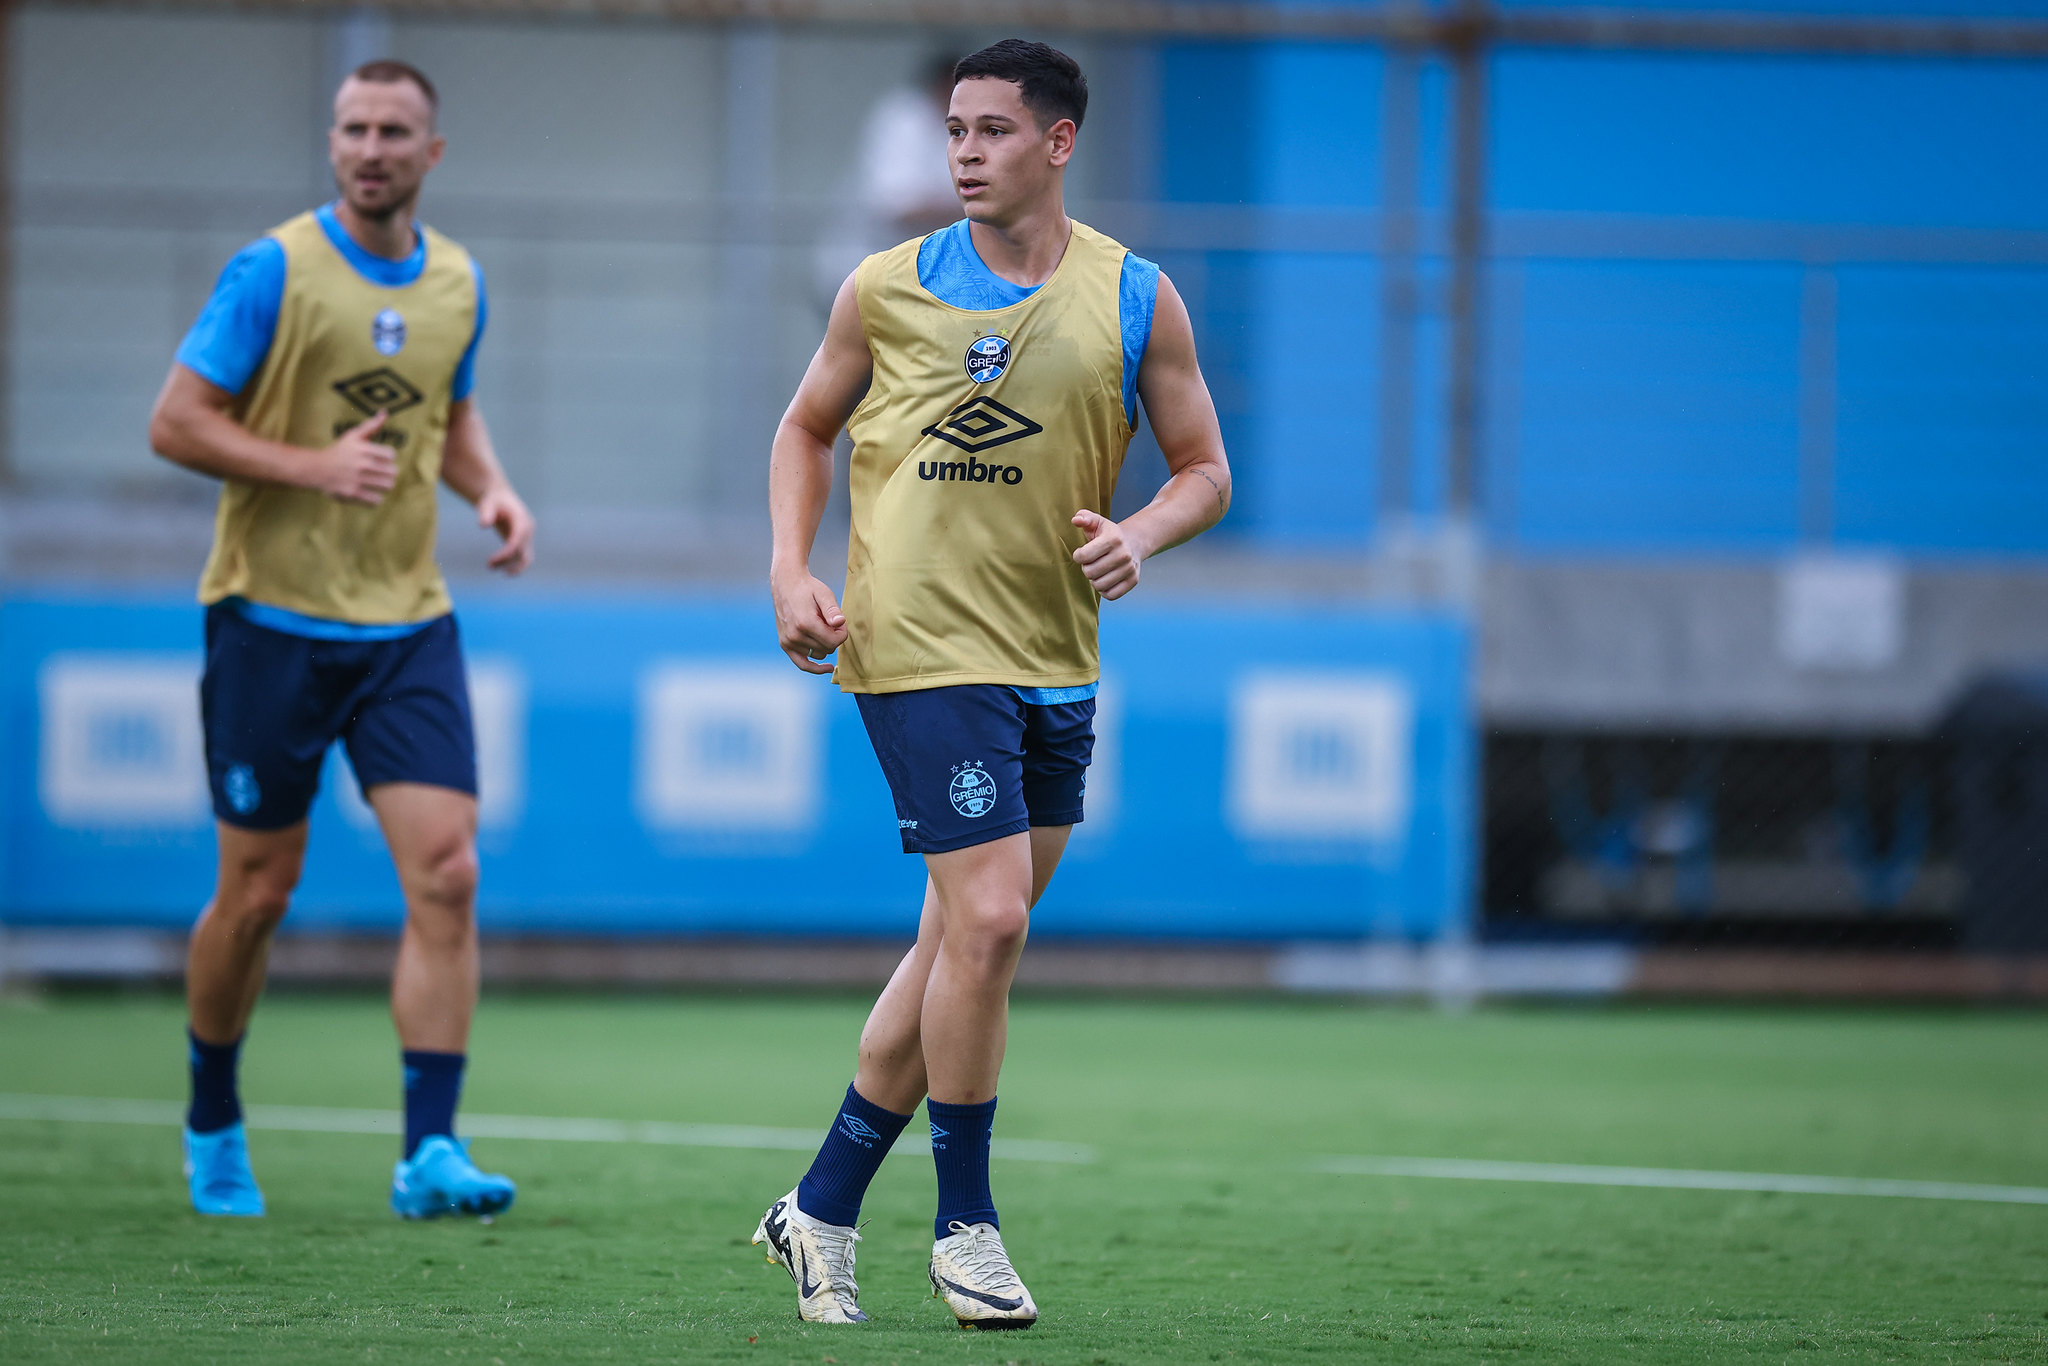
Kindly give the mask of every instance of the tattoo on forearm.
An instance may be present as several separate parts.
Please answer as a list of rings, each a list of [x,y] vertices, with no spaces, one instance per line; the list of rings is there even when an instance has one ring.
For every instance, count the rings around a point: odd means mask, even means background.
[[[1217,481],[1200,468],[1196,468],[1191,471],[1196,474],[1210,484],[1220,506],[1228,507],[1223,491]]]

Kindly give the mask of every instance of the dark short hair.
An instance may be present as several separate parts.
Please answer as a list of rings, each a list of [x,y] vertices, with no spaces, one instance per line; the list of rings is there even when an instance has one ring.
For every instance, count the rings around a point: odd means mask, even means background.
[[[1044,129],[1063,119],[1071,119],[1078,129],[1084,118],[1088,99],[1087,82],[1077,62],[1066,54],[1044,43],[1013,38],[1001,40],[960,60],[954,67],[954,83],[974,78],[994,78],[1018,84],[1022,101]]]
[[[425,97],[432,111],[438,112],[438,94],[431,80],[417,68],[403,61],[387,58],[374,60],[360,65],[349,74],[351,79],[372,83],[393,84],[409,81],[417,86]]]

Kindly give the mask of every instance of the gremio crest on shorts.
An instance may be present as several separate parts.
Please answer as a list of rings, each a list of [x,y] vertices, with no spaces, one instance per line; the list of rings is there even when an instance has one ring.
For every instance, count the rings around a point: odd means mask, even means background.
[[[1010,366],[1012,355],[1012,347],[1008,339],[999,335],[986,335],[975,340],[967,349],[965,356],[965,370],[974,383],[986,383],[1001,377]]]
[[[373,320],[371,332],[374,348],[386,357],[395,355],[402,349],[406,341],[407,331],[405,320],[396,310],[387,308],[379,312]]]
[[[993,778],[988,774],[980,761],[969,761],[954,768],[949,788],[949,795],[952,805],[960,815],[970,818],[978,818],[988,813],[996,803],[997,791]]]

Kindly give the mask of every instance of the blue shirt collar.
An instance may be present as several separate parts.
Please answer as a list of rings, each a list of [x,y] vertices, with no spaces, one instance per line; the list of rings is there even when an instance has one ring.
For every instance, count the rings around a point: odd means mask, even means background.
[[[371,253],[356,243],[337,218],[334,203],[330,202],[316,209],[316,217],[328,239],[358,273],[374,284],[385,287],[401,287],[414,283],[423,271],[426,259],[426,238],[417,221],[412,224],[416,241],[414,251],[404,260],[394,260]]]
[[[996,300],[995,307],[1009,307],[1032,296],[1042,286],[1023,286],[1000,277],[981,258],[972,238],[969,221],[963,218],[941,231],[943,256],[938,264],[943,273],[948,266],[962,272],[984,291],[984,297]],[[949,298],[945,300],[957,307],[964,306]],[[988,305],[982,303],[977,309],[986,309]],[[944,293],[934,290],[943,299]]]

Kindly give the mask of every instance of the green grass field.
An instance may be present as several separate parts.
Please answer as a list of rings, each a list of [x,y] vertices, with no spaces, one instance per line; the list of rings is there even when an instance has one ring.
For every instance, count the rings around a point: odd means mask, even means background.
[[[2048,1208],[2040,1205],[1319,1175],[1310,1164],[1332,1153],[1429,1156],[2048,1185],[2048,1017],[1998,1014],[1615,1010],[1434,1012],[1317,1003],[1020,1001],[1016,1007],[998,1136],[1092,1143],[1093,1165],[998,1160],[994,1183],[1011,1249],[1045,1316],[1030,1334],[963,1334],[924,1286],[932,1187],[928,1158],[893,1157],[870,1195],[859,1269],[870,1325],[845,1330],[801,1326],[787,1277],[746,1244],[762,1206],[793,1184],[807,1158],[789,1151],[489,1139],[477,1155],[522,1182],[519,1205],[496,1223],[399,1224],[383,1207],[395,1141],[371,1135],[257,1131],[251,1140],[272,1213],[262,1221],[201,1220],[185,1208],[172,1128],[0,1119],[0,1361],[535,1362],[1880,1361],[2048,1361]],[[466,1107],[480,1113],[821,1127],[846,1079],[863,1003],[849,998],[492,998],[479,1016]],[[64,996],[0,1004],[0,1092],[173,1099],[183,1096],[180,1008],[167,997]],[[367,997],[280,997],[264,1004],[247,1050],[244,1087],[252,1103],[393,1108],[397,1067],[381,1003]]]

